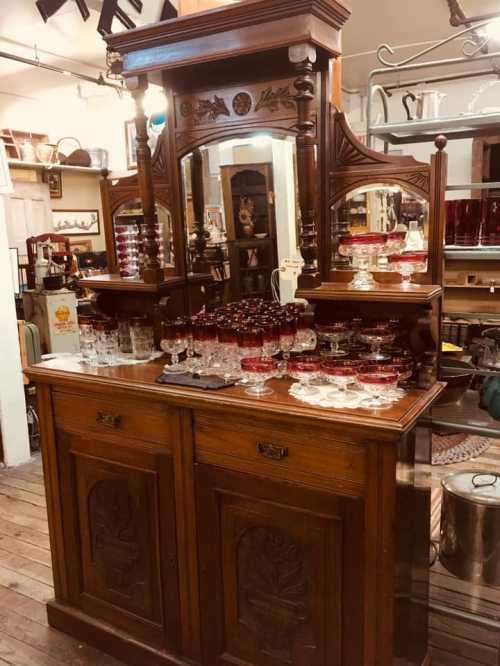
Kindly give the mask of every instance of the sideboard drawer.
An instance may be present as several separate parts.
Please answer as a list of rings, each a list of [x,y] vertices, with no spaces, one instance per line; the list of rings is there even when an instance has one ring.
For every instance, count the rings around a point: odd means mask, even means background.
[[[364,446],[329,435],[328,427],[300,427],[285,423],[281,424],[260,420],[256,422],[244,417],[195,413],[195,441],[197,462],[220,466],[229,469],[262,475],[271,478],[285,480],[356,496],[362,495],[366,479],[366,450]]]
[[[71,431],[85,434],[89,432],[114,434],[142,440],[149,442],[167,443],[170,439],[168,410],[167,406],[160,403],[141,401],[103,396],[98,398],[84,394],[80,395],[59,392],[55,392],[53,396],[54,412],[57,427]]]

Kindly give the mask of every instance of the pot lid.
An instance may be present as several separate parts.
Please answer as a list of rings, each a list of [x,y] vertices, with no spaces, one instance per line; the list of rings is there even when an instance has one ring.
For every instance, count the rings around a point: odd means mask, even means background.
[[[500,474],[483,471],[464,471],[447,477],[441,482],[444,490],[473,502],[484,504],[500,506]]]

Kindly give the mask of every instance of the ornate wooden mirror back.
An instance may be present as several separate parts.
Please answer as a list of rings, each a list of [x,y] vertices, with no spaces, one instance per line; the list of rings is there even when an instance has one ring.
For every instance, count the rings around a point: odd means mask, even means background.
[[[331,121],[331,141],[329,199],[330,227],[324,235],[325,243],[322,254],[323,268],[322,273],[331,282],[348,282],[352,276],[348,259],[339,254],[339,239],[354,229],[359,233],[409,228],[421,236],[421,249],[428,248],[428,271],[415,274],[414,281],[424,284],[442,284],[444,203],[447,161],[447,156],[445,152],[446,138],[441,136],[435,140],[437,151],[431,158],[431,163],[420,162],[409,156],[389,155],[369,149],[357,139],[352,131],[344,114],[333,109]],[[383,283],[400,281],[400,276],[392,271],[376,270],[376,281]]]

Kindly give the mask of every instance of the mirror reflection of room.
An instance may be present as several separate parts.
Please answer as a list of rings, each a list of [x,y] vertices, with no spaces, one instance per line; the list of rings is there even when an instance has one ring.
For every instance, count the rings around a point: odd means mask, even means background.
[[[203,216],[204,236],[206,243],[206,254],[210,260],[213,277],[223,284],[223,293],[225,302],[252,297],[270,299],[279,293],[282,303],[291,300],[296,288],[296,281],[280,275],[278,269],[284,259],[301,257],[298,246],[295,146],[295,137],[278,138],[265,134],[231,139],[201,147],[183,158],[182,165],[188,256],[188,265],[192,267],[196,251],[198,217]],[[201,187],[196,187],[197,169],[201,171]]]
[[[397,252],[419,252],[427,250],[429,233],[428,222],[429,209],[427,201],[415,194],[397,185],[371,184],[354,190],[345,195],[332,209],[332,256],[331,260],[333,269],[345,270],[354,266],[356,261],[355,257],[348,257],[339,252],[340,240],[343,236],[374,233],[381,234],[398,234]],[[389,270],[389,242],[384,250],[372,257],[372,268],[381,271]]]

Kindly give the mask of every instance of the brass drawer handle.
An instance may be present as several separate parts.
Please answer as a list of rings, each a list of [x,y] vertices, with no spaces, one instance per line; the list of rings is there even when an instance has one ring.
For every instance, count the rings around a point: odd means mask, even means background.
[[[288,456],[288,447],[281,447],[270,443],[259,442],[257,445],[257,450],[259,454],[269,459],[274,460],[282,460]]]
[[[120,427],[122,419],[121,415],[115,415],[109,412],[97,411],[96,422],[110,428],[116,428]]]

